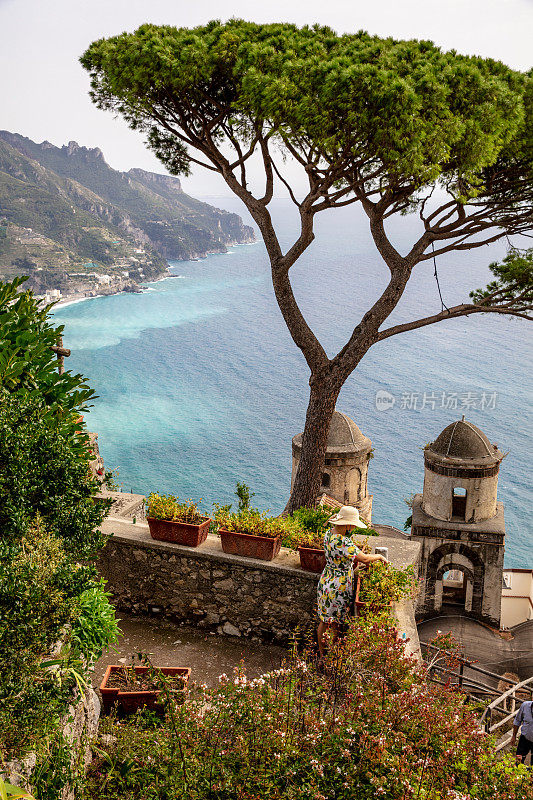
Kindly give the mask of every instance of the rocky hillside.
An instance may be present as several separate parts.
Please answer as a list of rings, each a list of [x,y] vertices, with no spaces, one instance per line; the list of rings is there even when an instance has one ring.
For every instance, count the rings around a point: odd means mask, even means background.
[[[109,273],[126,268],[134,279],[155,277],[166,269],[166,259],[188,259],[226,250],[229,245],[254,241],[254,233],[238,216],[213,207],[184,194],[179,179],[138,169],[122,172],[110,168],[99,149],[89,149],[72,142],[60,148],[46,142],[38,143],[17,134],[0,131],[0,273],[4,275],[32,269],[47,272],[83,270],[89,261],[91,268]]]

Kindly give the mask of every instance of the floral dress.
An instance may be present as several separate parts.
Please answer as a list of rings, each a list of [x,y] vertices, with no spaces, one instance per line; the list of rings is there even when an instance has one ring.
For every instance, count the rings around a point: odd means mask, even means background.
[[[343,536],[336,532],[334,525],[324,536],[324,547],[326,559],[326,565],[321,575],[317,589],[318,609],[319,620],[328,623],[336,622],[343,623],[348,613],[352,594],[353,572],[353,562],[360,551],[351,536]]]

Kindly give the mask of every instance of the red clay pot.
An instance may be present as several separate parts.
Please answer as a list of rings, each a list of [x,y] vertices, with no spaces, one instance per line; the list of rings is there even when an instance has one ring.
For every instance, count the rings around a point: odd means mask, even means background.
[[[222,548],[225,553],[269,561],[273,560],[279,552],[281,545],[280,537],[271,538],[230,531],[220,528],[218,531],[221,537]]]
[[[298,547],[298,550],[300,558],[300,565],[304,570],[316,573],[321,573],[325,567],[326,562],[324,549],[303,547]]]
[[[104,706],[107,710],[116,702],[126,713],[133,713],[138,709],[144,707],[152,709],[157,705],[158,701],[159,690],[132,691],[124,691],[118,688],[108,687],[107,684],[112,674],[121,671],[125,668],[119,665],[109,665],[106,670],[100,689]],[[176,667],[163,667],[159,669],[164,675],[173,676],[179,675],[183,677],[183,687],[188,682],[191,672],[190,668]],[[145,674],[150,668],[147,667],[139,666],[134,668],[137,674]]]
[[[147,519],[152,539],[175,543],[192,547],[197,547],[206,540],[208,533],[211,519],[205,516],[202,522],[196,524],[150,518]]]

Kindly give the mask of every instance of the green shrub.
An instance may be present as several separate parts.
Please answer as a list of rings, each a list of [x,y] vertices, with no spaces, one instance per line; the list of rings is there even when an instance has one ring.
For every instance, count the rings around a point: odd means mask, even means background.
[[[75,651],[80,653],[90,666],[99,658],[108,645],[116,642],[121,634],[113,607],[109,601],[110,593],[105,591],[105,582],[102,578],[100,582],[82,592],[79,598],[79,614],[72,626],[71,637],[71,643]]]
[[[324,543],[324,536],[329,528],[329,520],[336,510],[327,506],[319,506],[312,508],[301,507],[287,517],[297,523],[293,528],[289,529],[282,539],[283,546],[296,550],[300,547],[323,549]],[[379,535],[374,529],[367,528],[354,531],[352,535],[361,535],[365,537],[365,541],[358,542],[358,546],[366,552],[370,548],[366,547],[366,537]]]
[[[105,541],[98,529],[108,508],[94,499],[101,486],[91,477],[89,440],[76,421],[93,395],[81,375],[58,374],[56,357],[51,349],[63,329],[52,324],[45,309],[40,308],[31,293],[18,291],[22,281],[18,279],[9,284],[0,284],[0,545],[0,760],[8,760],[32,750],[44,759],[59,735],[59,722],[65,714],[76,687],[83,688],[84,672],[82,657],[94,658],[115,631],[111,609],[96,577],[95,557]],[[40,787],[39,798],[59,798],[62,779],[51,767],[54,776],[47,791]]]
[[[100,487],[97,481],[91,477],[89,466],[90,454],[85,444],[87,437],[79,433],[71,433],[77,423],[44,412],[39,398],[12,394],[4,397],[0,407],[0,527],[3,540],[18,542],[25,535],[36,513],[40,514],[49,532],[63,540],[67,551],[79,560],[93,558],[105,541],[98,529],[108,509],[93,500]],[[86,570],[92,575],[95,571],[88,565]]]
[[[65,326],[54,325],[49,315],[50,306],[42,308],[31,292],[20,290],[26,278],[17,277],[12,282],[0,283],[0,396],[14,393],[31,395],[32,399],[40,404],[47,416],[61,418],[67,423],[88,407],[87,403],[95,396],[82,376],[65,371],[62,375],[58,374],[56,357],[51,347],[56,346]],[[75,428],[72,423],[71,431],[74,436]]]
[[[59,674],[42,665],[78,614],[78,574],[84,571],[77,565],[71,563],[60,540],[47,531],[38,517],[21,542],[16,544],[0,541],[0,558],[3,566],[0,572],[0,756],[5,759],[9,755],[18,754],[43,739],[55,726],[64,709],[74,681],[59,682]]]
[[[197,503],[192,500],[179,501],[179,498],[171,495],[163,495],[156,493],[151,493],[148,498],[148,517],[158,519],[194,524],[198,524],[205,521],[207,517],[201,513]]]
[[[412,566],[402,569],[397,569],[390,563],[377,562],[363,573],[361,583],[360,601],[375,605],[384,605],[390,602],[395,602],[414,593],[417,583]]]

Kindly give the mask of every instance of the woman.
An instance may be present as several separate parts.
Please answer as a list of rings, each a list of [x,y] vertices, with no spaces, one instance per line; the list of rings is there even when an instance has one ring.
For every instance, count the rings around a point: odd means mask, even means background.
[[[328,626],[332,626],[335,638],[339,631],[339,626],[344,623],[348,614],[352,595],[353,563],[355,561],[365,564],[388,561],[381,555],[364,554],[356,545],[352,538],[351,534],[354,529],[364,529],[368,526],[360,520],[358,510],[351,506],[343,506],[329,521],[331,527],[325,535],[324,542],[326,565],[321,575],[317,589],[319,623],[317,633],[320,660],[324,655],[324,635]]]

